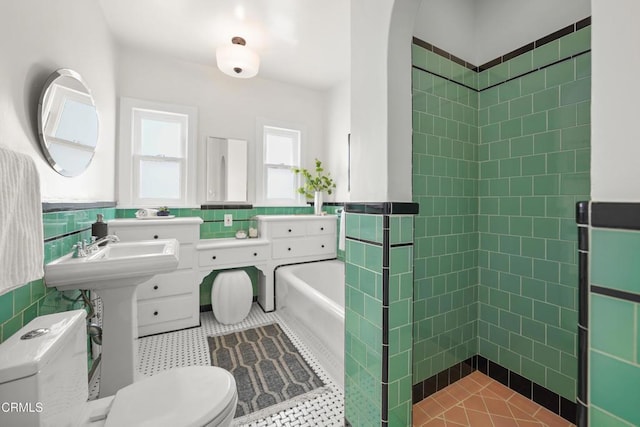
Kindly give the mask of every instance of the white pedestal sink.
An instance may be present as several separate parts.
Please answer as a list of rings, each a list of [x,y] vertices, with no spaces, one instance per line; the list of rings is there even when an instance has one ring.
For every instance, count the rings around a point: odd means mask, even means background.
[[[55,287],[61,291],[84,289],[95,291],[101,297],[103,304],[103,332],[100,389],[100,397],[113,395],[121,388],[134,382],[136,378],[137,350],[137,315],[136,292],[138,285],[148,280],[157,274],[171,272],[177,268],[179,256],[179,243],[174,239],[119,243],[112,243],[87,257],[73,258],[73,254],[69,254],[53,261],[45,266],[45,282],[48,287]]]

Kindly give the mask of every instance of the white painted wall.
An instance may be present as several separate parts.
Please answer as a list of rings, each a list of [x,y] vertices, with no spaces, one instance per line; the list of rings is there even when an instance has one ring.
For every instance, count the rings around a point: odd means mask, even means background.
[[[350,200],[363,202],[376,201],[411,201],[411,83],[410,54],[412,25],[419,6],[418,0],[381,0],[372,8],[370,0],[351,0],[351,120],[352,175]]]
[[[475,11],[477,0],[422,0],[420,7],[415,19],[414,35],[418,38],[432,44],[465,60],[473,63],[476,53],[476,46],[473,42],[475,33]]]
[[[480,65],[591,15],[590,0],[444,0],[423,0],[416,18],[414,32],[415,36],[476,65]]]
[[[591,199],[597,201],[640,202],[640,169],[637,164],[640,157],[640,129],[637,124],[640,116],[640,106],[634,96],[640,92],[640,83],[635,72],[640,66],[640,53],[637,43],[640,38],[640,28],[637,23],[637,18],[640,14],[640,3],[636,0],[617,0],[614,8],[611,2],[603,0],[592,0],[592,74],[591,141]]]
[[[170,58],[162,55],[121,47],[118,56],[118,95],[166,103],[197,107],[199,128],[198,148],[199,156],[199,202],[204,200],[205,141],[208,136],[248,140],[249,144],[249,174],[255,175],[256,118],[262,118],[274,121],[302,125],[307,131],[303,138],[303,166],[309,168],[313,166],[313,158],[322,156],[325,96],[322,92],[260,78],[237,79],[224,75],[215,67]],[[256,180],[251,176],[248,182],[250,194],[254,194]]]
[[[0,102],[0,145],[31,156],[35,161],[40,175],[42,199],[47,202],[104,201],[114,200],[114,187],[115,77],[113,44],[102,13],[96,2],[83,0],[30,0],[26,1],[4,1],[0,3]],[[40,150],[37,131],[37,103],[46,78],[58,68],[70,68],[80,73],[90,88],[97,105],[100,123],[100,133],[95,157],[87,170],[77,177],[69,178],[59,175],[51,168]]]
[[[349,200],[348,187],[348,166],[347,157],[348,135],[350,132],[350,109],[351,105],[350,98],[350,81],[348,80],[335,86],[326,93],[325,132],[325,143],[323,149],[323,153],[321,158],[326,168],[330,172],[336,183],[336,189],[334,194],[324,199],[327,201],[344,201]]]
[[[475,2],[476,22],[475,37],[476,57],[471,62],[480,65],[540,38],[591,15],[591,9],[590,0],[483,0]]]

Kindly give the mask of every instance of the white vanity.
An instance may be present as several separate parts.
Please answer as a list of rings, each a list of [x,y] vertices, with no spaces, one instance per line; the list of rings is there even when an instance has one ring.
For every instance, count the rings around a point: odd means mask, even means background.
[[[199,325],[199,280],[196,248],[200,234],[200,225],[203,221],[199,216],[167,219],[117,219],[109,221],[109,233],[117,235],[123,242],[131,241],[165,239],[173,238],[179,241],[179,263],[176,271],[158,275],[140,285],[137,290],[138,336],[142,336],[181,329]]]
[[[118,236],[122,242],[174,238],[180,242],[178,268],[175,272],[158,275],[138,287],[137,297],[138,337],[190,327],[199,326],[199,284],[211,271],[254,266],[261,272],[259,286],[258,301],[265,312],[275,311],[275,296],[274,273],[278,266],[305,262],[332,259],[337,257],[337,217],[333,215],[320,216],[312,215],[260,215],[255,217],[258,222],[259,238],[237,239],[233,238],[211,239],[199,239],[201,217],[188,217],[165,219],[117,219],[109,221],[109,232]]]

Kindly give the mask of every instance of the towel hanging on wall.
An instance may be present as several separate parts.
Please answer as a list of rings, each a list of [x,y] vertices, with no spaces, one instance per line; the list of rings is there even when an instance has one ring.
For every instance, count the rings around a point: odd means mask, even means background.
[[[43,277],[43,261],[44,257],[43,240],[42,209],[39,178],[35,164],[29,156],[0,147],[0,295],[16,288]]]

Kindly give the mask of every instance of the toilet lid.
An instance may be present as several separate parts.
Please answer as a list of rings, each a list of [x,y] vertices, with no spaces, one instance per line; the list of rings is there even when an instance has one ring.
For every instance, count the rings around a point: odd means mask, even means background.
[[[105,427],[116,426],[171,426],[203,426],[214,419],[235,401],[236,387],[234,377],[227,371],[218,367],[193,366],[173,369],[150,377],[123,388],[117,392],[106,420]]]

